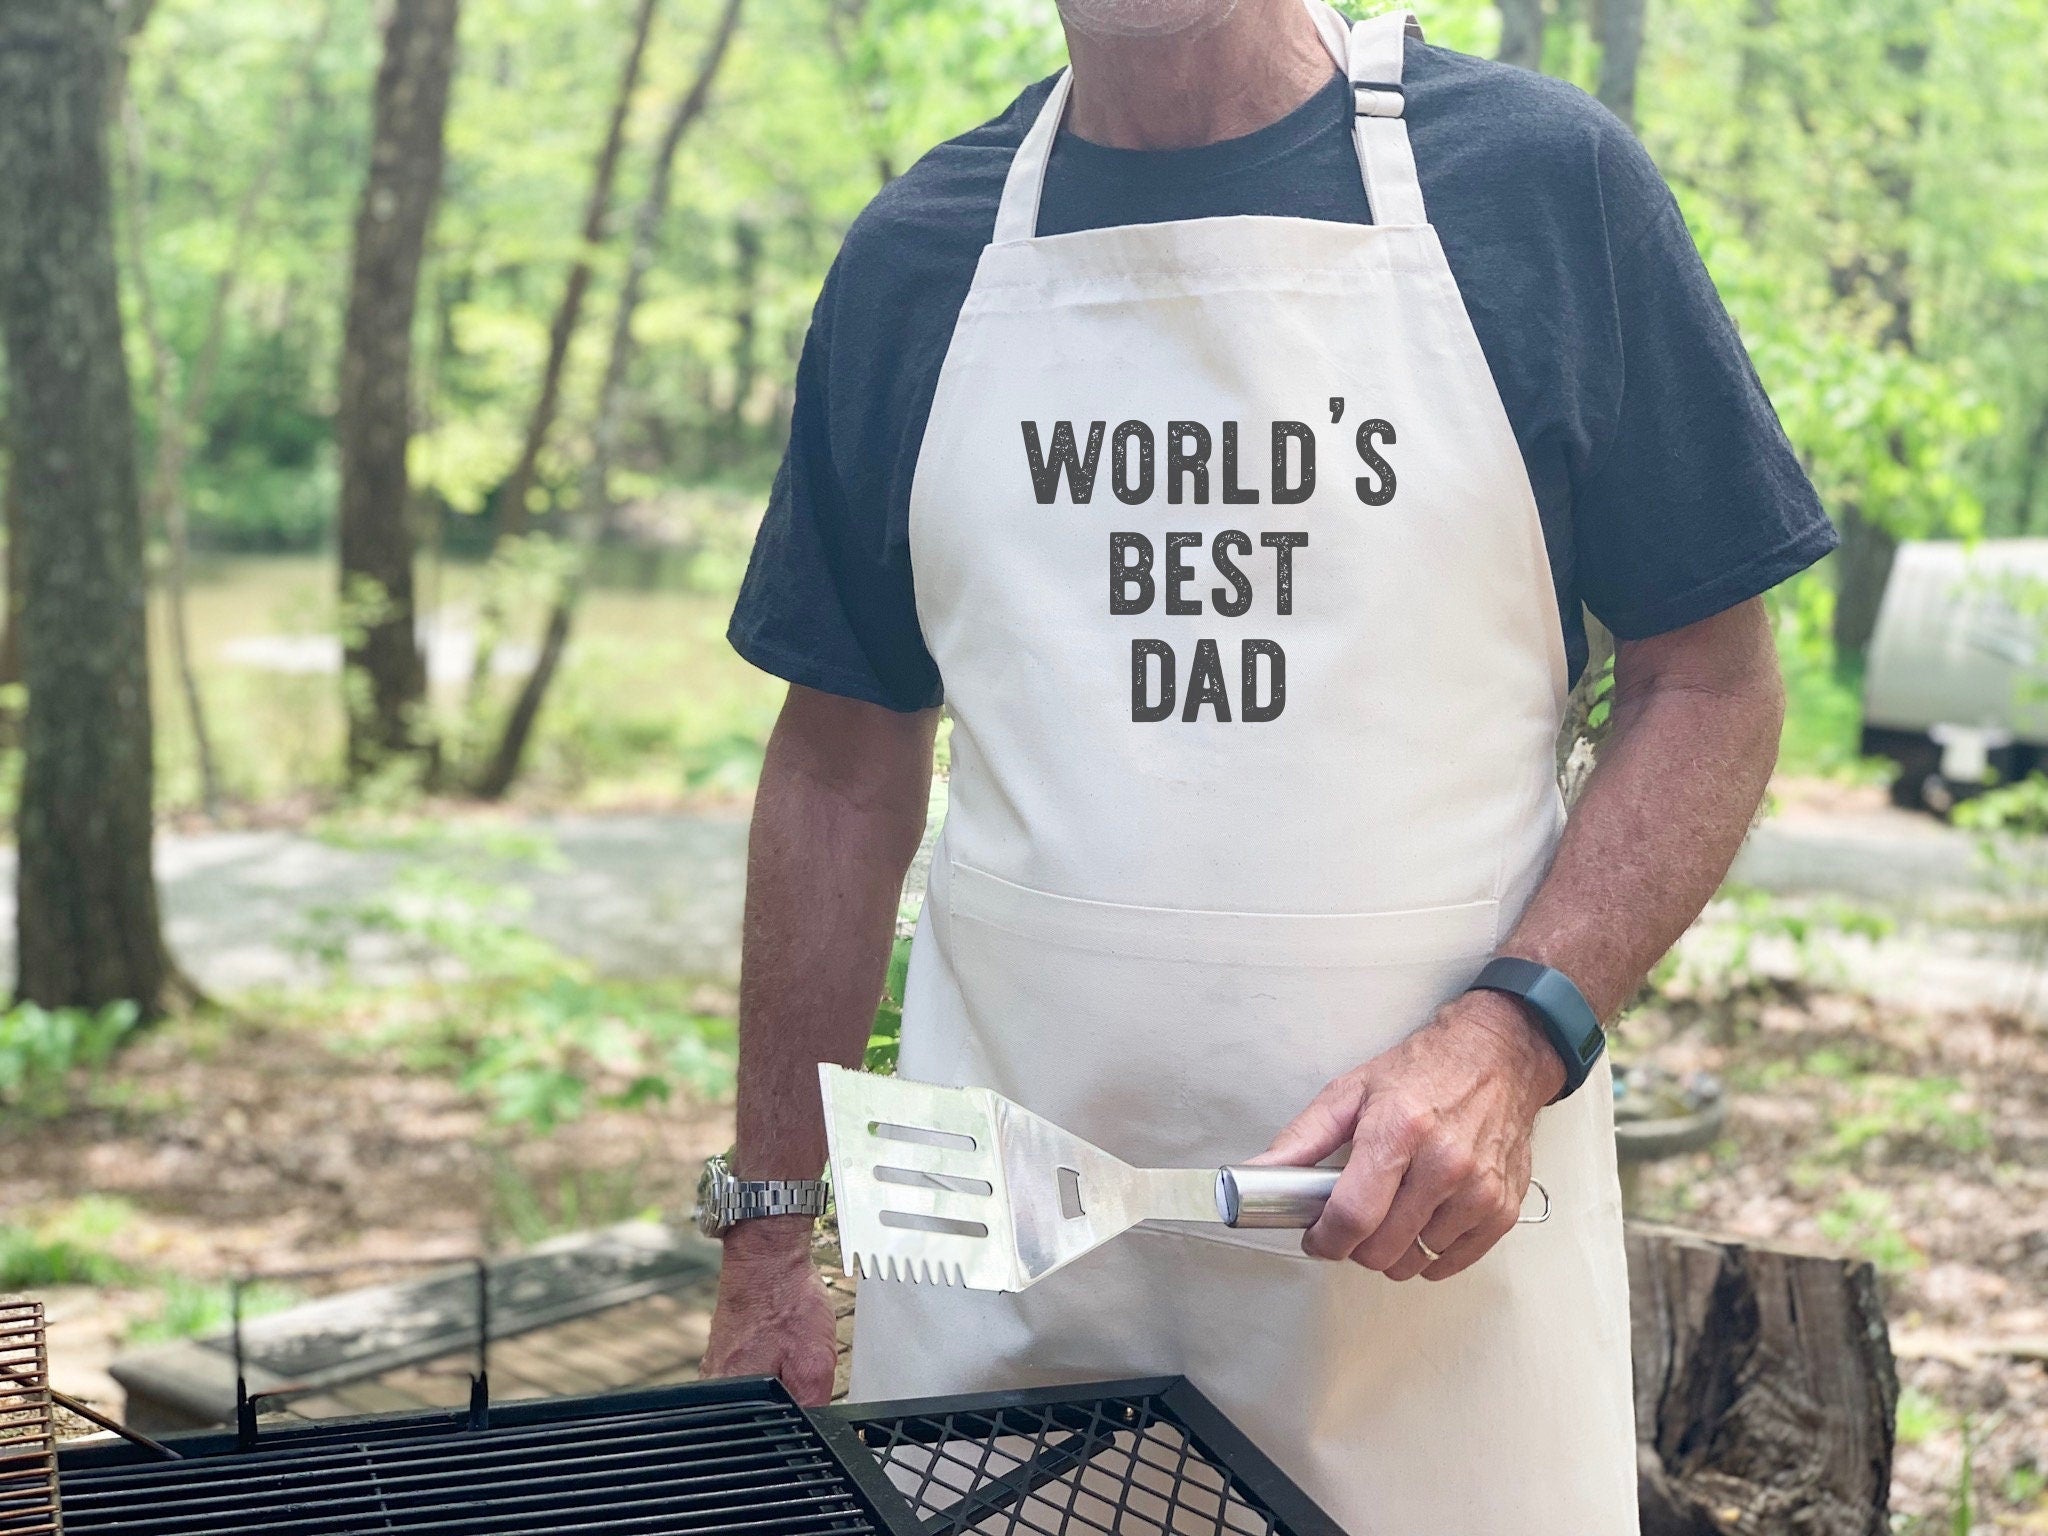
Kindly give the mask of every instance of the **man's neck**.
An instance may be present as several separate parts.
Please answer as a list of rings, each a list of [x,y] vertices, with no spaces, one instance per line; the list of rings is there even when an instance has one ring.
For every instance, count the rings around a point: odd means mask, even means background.
[[[1301,0],[1242,0],[1223,22],[1190,36],[1124,37],[1066,29],[1074,83],[1067,125],[1079,137],[1108,147],[1153,150],[1195,147],[1245,135],[1273,123],[1300,106],[1329,80],[1334,67]]]

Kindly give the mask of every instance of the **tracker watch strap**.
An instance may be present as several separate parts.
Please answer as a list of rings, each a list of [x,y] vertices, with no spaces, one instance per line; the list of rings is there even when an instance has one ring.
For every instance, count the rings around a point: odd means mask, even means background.
[[[1597,1015],[1573,980],[1560,970],[1521,957],[1501,956],[1488,962],[1467,990],[1490,990],[1510,995],[1522,1001],[1565,1067],[1566,1082],[1553,1103],[1568,1097],[1584,1083],[1607,1044]]]

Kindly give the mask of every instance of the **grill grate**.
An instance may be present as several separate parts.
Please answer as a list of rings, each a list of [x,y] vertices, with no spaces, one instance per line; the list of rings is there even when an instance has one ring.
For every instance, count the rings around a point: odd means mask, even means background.
[[[461,1412],[441,1410],[265,1428],[253,1445],[228,1433],[173,1437],[180,1460],[151,1460],[145,1447],[106,1443],[67,1445],[59,1455],[65,1531],[71,1536],[735,1536],[1309,1536],[1342,1536],[1337,1527],[1185,1381],[1163,1379],[806,1412],[772,1381],[706,1382],[595,1398],[517,1402],[491,1408],[488,1428]]]
[[[186,1461],[65,1466],[62,1484],[66,1536],[351,1536],[355,1533],[443,1533],[447,1536],[559,1536],[601,1532],[611,1536],[881,1536],[855,1486],[812,1430],[802,1410],[757,1383],[745,1396],[704,1402],[705,1389],[530,1405],[502,1407],[489,1429],[471,1429],[451,1415],[409,1415],[267,1432],[256,1450],[206,1456],[181,1437]]]
[[[1198,1393],[1177,1378],[1075,1390],[1015,1393],[865,1409],[849,1419],[918,1521],[922,1536],[1321,1536],[1340,1536],[1335,1526]]]

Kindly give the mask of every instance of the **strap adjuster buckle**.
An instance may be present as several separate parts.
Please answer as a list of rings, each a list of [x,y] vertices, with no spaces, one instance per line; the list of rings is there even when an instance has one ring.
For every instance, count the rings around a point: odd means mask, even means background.
[[[1401,82],[1353,80],[1352,85],[1354,100],[1354,115],[1364,117],[1387,118],[1402,118],[1405,112],[1405,90]]]

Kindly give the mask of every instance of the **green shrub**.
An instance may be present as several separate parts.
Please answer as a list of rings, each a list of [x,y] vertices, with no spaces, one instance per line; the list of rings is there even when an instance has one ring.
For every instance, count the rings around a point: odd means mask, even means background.
[[[140,1014],[135,1004],[124,1000],[97,1010],[43,1008],[33,1003],[21,1003],[0,1016],[0,1105],[40,1119],[58,1115],[69,1107],[71,1090],[78,1075],[95,1076],[139,1025]]]

